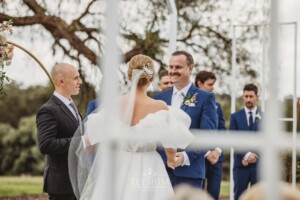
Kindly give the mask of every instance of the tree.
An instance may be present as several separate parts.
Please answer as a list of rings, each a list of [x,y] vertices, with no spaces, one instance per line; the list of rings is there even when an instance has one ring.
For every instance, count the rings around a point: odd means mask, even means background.
[[[15,128],[18,127],[19,122],[22,117],[26,117],[28,116],[35,115],[40,107],[48,100],[52,93],[52,86],[45,87],[39,86],[33,86],[25,89],[21,89],[20,86],[13,83],[7,85],[6,89],[8,90],[7,94],[0,102],[0,111],[1,109],[0,122],[2,123],[6,123],[10,125]]]
[[[0,21],[11,19],[14,21],[14,25],[23,27],[36,25],[40,27],[40,34],[46,33],[50,34],[54,54],[62,53],[79,64],[84,83],[82,89],[81,102],[84,101],[83,105],[86,106],[86,100],[91,98],[94,94],[90,84],[87,83],[85,74],[86,70],[83,63],[89,63],[97,70],[97,62],[103,55],[103,41],[104,12],[105,2],[102,0],[83,0],[73,1],[69,0],[54,2],[50,0],[18,0],[13,3],[18,4],[17,10],[6,0],[2,0],[2,5],[0,9]],[[204,67],[217,73],[219,77],[219,84],[223,84],[222,77],[230,74],[231,58],[231,45],[230,26],[232,22],[229,16],[232,1],[227,2],[214,0],[210,1],[200,0],[188,0],[186,1],[176,1],[178,12],[178,26],[177,45],[178,49],[185,49],[193,53],[197,60],[201,60],[196,67],[198,70]],[[131,57],[137,54],[146,54],[152,57],[159,65],[162,70],[165,66],[166,54],[168,43],[168,33],[167,31],[169,14],[166,1],[156,0],[141,0],[135,1],[125,0],[120,2],[121,30],[120,49],[123,56],[123,62],[125,63],[129,61]],[[249,64],[250,52],[245,46],[239,46],[237,52],[237,62],[242,65],[243,71],[248,73],[251,77],[255,77],[256,74]],[[266,12],[263,5],[260,11],[248,10],[239,18],[239,23],[261,23],[266,17]],[[257,40],[257,28],[250,27],[243,30],[241,34],[242,35],[241,42]],[[124,73],[121,68],[120,72]]]
[[[37,145],[37,131],[35,123],[35,116],[31,116],[29,117],[25,117],[21,119],[19,124],[18,129],[13,129],[10,125],[4,124],[0,124],[0,141],[1,159],[0,174],[9,174],[18,175],[22,174],[41,175],[44,167],[44,163],[43,156],[39,151]]]

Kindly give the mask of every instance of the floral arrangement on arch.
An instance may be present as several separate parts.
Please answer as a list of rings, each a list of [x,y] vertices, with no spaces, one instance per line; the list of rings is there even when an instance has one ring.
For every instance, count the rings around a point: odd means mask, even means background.
[[[8,20],[10,21],[4,21],[1,23],[0,24],[0,96],[5,94],[3,88],[5,79],[7,81],[9,81],[10,80],[8,76],[6,76],[6,72],[3,71],[5,66],[6,66],[10,65],[13,57],[13,52],[14,46],[10,44],[8,44],[7,40],[7,36],[8,34],[12,34],[12,20]]]

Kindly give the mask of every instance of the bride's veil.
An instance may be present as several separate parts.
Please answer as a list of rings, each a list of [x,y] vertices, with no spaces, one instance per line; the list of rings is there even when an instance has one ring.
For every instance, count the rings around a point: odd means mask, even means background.
[[[105,148],[108,141],[114,137],[120,137],[124,134],[129,132],[132,120],[135,102],[136,90],[140,76],[144,71],[141,69],[134,69],[132,72],[132,77],[127,87],[118,96],[118,107],[116,116],[112,117],[113,120],[108,122],[106,118],[109,109],[103,104],[94,112],[85,118],[73,137],[70,144],[68,161],[70,178],[75,195],[78,199],[105,199],[103,192],[103,188],[107,187],[106,183],[108,178],[114,178],[107,176],[106,171],[107,165],[111,159],[115,159],[115,153],[113,158],[109,155],[105,154]],[[87,145],[83,140],[87,136],[91,145]]]

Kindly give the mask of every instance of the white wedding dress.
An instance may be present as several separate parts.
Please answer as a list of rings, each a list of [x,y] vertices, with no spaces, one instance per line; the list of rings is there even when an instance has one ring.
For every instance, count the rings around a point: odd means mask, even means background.
[[[188,115],[179,109],[169,107],[168,111],[164,110],[148,115],[137,124],[131,127],[126,127],[121,123],[117,125],[120,130],[122,130],[122,134],[135,134],[147,138],[147,142],[122,143],[116,151],[115,164],[115,188],[112,189],[116,198],[114,199],[123,200],[166,200],[173,196],[173,190],[164,164],[161,157],[156,150],[156,142],[161,137],[180,138],[180,141],[165,140],[161,141],[164,148],[186,148],[191,141],[193,137],[189,131],[190,119]],[[103,177],[107,176],[105,168],[101,163],[105,162],[103,152],[99,146],[96,155],[87,175],[83,175],[81,170],[87,167],[88,156],[82,156],[81,163],[82,169],[78,169],[79,172],[77,176],[82,177],[87,177],[86,181],[80,180],[85,183],[78,183],[81,185],[80,200],[100,200],[107,191],[106,185],[107,181]],[[99,112],[90,116],[87,121],[87,127],[92,127],[85,130],[87,134],[94,131],[96,122],[98,127],[105,116],[104,112]],[[89,137],[92,144],[101,143],[102,137],[101,130],[97,130],[99,134],[93,134]],[[151,134],[155,141],[151,141],[149,135]],[[84,149],[81,143],[80,147]],[[85,152],[82,150],[81,154]]]
[[[84,124],[84,128],[79,128],[71,143],[69,151],[69,170],[71,182],[77,199],[84,200],[169,200],[173,195],[173,190],[166,169],[165,165],[156,150],[157,143],[161,143],[164,148],[178,148],[185,149],[191,142],[193,137],[189,130],[191,119],[186,113],[179,109],[170,107],[166,110],[162,110],[149,114],[132,127],[131,122],[133,109],[134,97],[130,101],[126,101],[127,106],[122,105],[128,111],[122,111],[122,117],[116,117],[107,124],[107,110],[104,108],[95,113],[89,115]],[[126,141],[120,140],[111,147],[107,140],[114,138],[129,138],[127,137],[136,138],[136,141]],[[88,138],[92,146],[86,146],[82,139],[82,135]],[[135,96],[135,91],[131,90],[131,98]],[[91,150],[90,147],[98,147]],[[113,151],[107,151],[108,148]]]

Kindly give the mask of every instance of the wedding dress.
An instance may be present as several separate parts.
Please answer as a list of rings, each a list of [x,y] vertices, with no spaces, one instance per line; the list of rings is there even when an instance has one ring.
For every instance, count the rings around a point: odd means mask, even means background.
[[[140,120],[137,124],[131,126],[131,119],[133,111],[132,105],[134,100],[135,89],[131,89],[130,94],[131,100],[126,101],[126,111],[122,111],[122,117],[117,117],[108,125],[106,119],[107,108],[100,109],[98,112],[89,115],[84,124],[84,128],[81,127],[76,135],[72,140],[69,152],[69,169],[70,177],[75,194],[79,200],[147,200],[167,200],[173,196],[173,190],[165,166],[162,159],[156,150],[157,143],[161,143],[164,148],[179,148],[184,149],[189,145],[193,137],[189,130],[191,121],[188,115],[180,109],[169,107],[168,110],[163,110],[148,114],[145,118]],[[119,141],[113,145],[109,145],[108,134],[110,138],[127,137],[136,138],[138,141]],[[91,151],[82,139],[81,135],[87,135],[89,142],[98,148]]]

